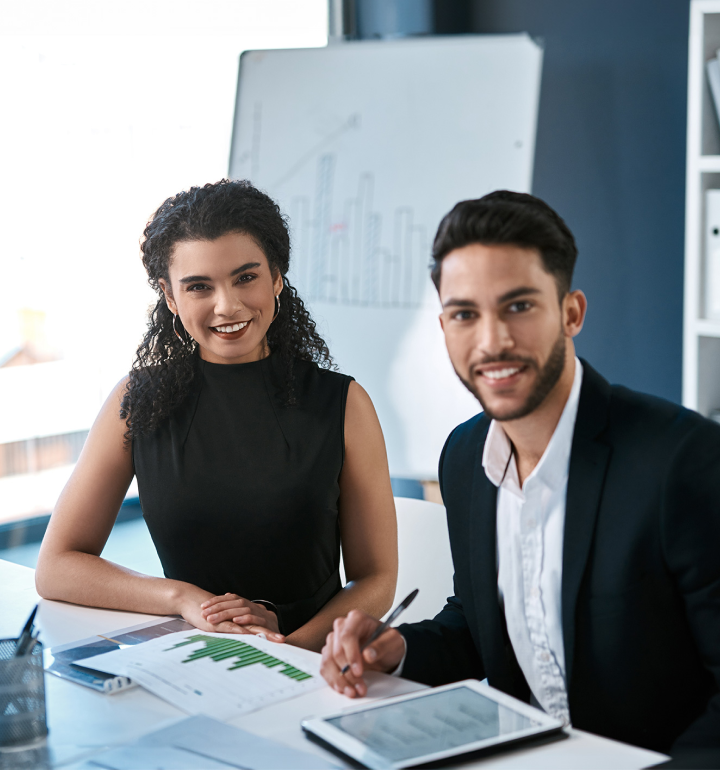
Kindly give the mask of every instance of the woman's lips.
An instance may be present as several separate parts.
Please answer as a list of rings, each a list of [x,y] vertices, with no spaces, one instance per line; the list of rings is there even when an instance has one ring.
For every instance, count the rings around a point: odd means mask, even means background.
[[[209,327],[211,332],[216,336],[224,340],[231,341],[236,340],[243,336],[249,327],[250,321],[245,321],[232,324],[226,324],[213,327]]]

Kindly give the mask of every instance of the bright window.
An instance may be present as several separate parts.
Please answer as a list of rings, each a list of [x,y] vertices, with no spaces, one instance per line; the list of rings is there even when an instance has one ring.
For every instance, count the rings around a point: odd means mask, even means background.
[[[126,373],[145,327],[146,308],[153,300],[139,257],[138,242],[147,219],[166,197],[190,186],[226,177],[240,52],[247,49],[323,46],[327,40],[327,0],[148,0],[112,4],[88,0],[27,0],[0,4],[0,208],[3,224],[0,264],[7,279],[0,307],[0,522],[48,512],[66,479],[95,413],[113,385]]]

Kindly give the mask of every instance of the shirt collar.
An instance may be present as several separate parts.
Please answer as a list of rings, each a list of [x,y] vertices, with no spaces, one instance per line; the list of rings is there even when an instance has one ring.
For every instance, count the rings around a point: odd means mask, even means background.
[[[536,477],[552,488],[559,486],[567,476],[574,429],[578,409],[583,373],[582,365],[576,356],[574,378],[572,388],[558,423],[540,461],[525,481],[525,483]],[[504,481],[517,482],[517,473],[511,444],[500,422],[492,419],[485,443],[482,462],[487,477],[498,488]]]

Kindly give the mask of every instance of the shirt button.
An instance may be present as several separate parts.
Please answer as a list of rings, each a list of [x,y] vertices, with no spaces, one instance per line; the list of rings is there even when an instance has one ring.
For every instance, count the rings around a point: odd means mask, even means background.
[[[533,528],[536,526],[536,522],[534,518],[531,518],[527,520],[526,524],[527,528]]]
[[[540,658],[541,660],[546,662],[550,660],[550,656],[548,653],[544,652],[540,655]]]
[[[530,594],[532,598],[537,598],[539,595],[539,591],[537,587],[533,587],[531,590]]]

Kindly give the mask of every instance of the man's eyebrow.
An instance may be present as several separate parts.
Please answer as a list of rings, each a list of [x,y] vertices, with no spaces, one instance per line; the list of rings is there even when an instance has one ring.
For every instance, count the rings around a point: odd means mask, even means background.
[[[510,301],[519,297],[524,296],[541,293],[539,288],[524,286],[510,290],[498,298],[497,302],[500,304]],[[461,308],[476,308],[477,304],[474,300],[455,298],[451,297],[443,303],[442,308],[454,307]]]
[[[442,308],[453,307],[458,307],[473,308],[477,307],[477,303],[472,300],[468,300],[456,298],[451,297],[443,303]]]
[[[187,276],[180,279],[179,283],[186,284],[203,281],[207,282],[212,280],[209,276],[195,275]],[[230,275],[234,276],[247,270],[260,267],[262,263],[256,262],[248,262],[232,271]]]
[[[530,287],[519,287],[506,293],[498,298],[498,303],[504,303],[510,301],[519,297],[529,295],[541,293],[538,288]]]

